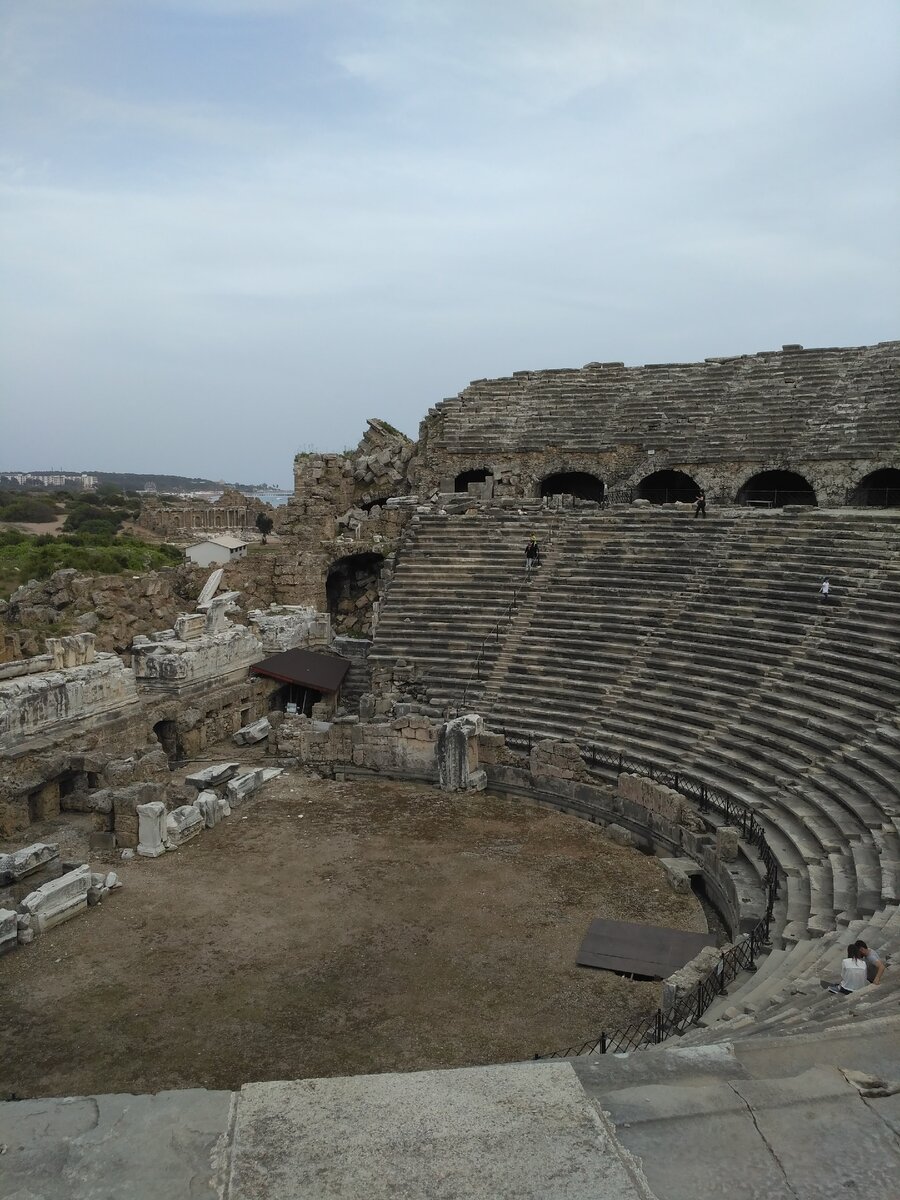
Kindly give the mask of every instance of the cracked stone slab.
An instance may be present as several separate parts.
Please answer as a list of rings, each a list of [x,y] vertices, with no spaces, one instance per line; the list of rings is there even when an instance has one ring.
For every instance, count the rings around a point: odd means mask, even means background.
[[[782,1167],[797,1200],[816,1200],[823,1195],[823,1181],[827,1179],[829,1194],[857,1194],[871,1200],[894,1200],[900,1190],[900,1151],[894,1131],[879,1117],[875,1103],[864,1100],[838,1069],[819,1066],[787,1080],[739,1080],[733,1084],[735,1092],[745,1099],[754,1114],[759,1130]]]
[[[816,1067],[791,1077],[772,1079],[739,1078],[692,1086],[648,1084],[622,1088],[603,1096],[602,1107],[611,1115],[622,1143],[641,1160],[647,1180],[661,1200],[693,1200],[707,1196],[726,1196],[733,1200],[820,1200],[837,1194],[866,1196],[867,1200],[897,1200],[900,1156],[889,1103],[879,1110],[880,1101],[866,1101],[834,1067]]]
[[[141,1096],[117,1095],[0,1103],[0,1143],[6,1147],[0,1162],[0,1200],[212,1200],[221,1200],[225,1180],[233,1094],[192,1089]]]
[[[245,1085],[240,1094],[235,1129],[230,1200],[482,1200],[652,1200],[638,1169],[618,1143],[614,1133],[586,1097],[569,1063],[533,1064]]]
[[[796,1200],[756,1127],[746,1103],[725,1080],[688,1086],[651,1084],[623,1088],[602,1097],[602,1109],[612,1117],[620,1140],[640,1161],[650,1187],[661,1200],[699,1200],[706,1197],[751,1198],[755,1200]],[[753,1191],[746,1190],[751,1179]]]

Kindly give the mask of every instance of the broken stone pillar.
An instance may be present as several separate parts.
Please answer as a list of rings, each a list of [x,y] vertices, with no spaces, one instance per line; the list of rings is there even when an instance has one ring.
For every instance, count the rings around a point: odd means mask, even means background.
[[[266,716],[237,730],[233,736],[233,741],[239,745],[248,745],[257,743],[268,737],[272,730],[272,727]]]
[[[231,628],[232,624],[227,614],[236,608],[236,603],[240,593],[236,592],[226,592],[211,600],[205,623],[205,634],[212,635],[219,633]]]
[[[231,807],[238,807],[246,797],[252,794],[262,784],[262,769],[253,769],[236,776],[228,781],[226,788],[226,794]]]
[[[442,790],[450,791],[471,790],[483,790],[487,785],[486,773],[479,768],[478,751],[478,737],[483,728],[483,720],[478,714],[468,714],[439,726],[436,749],[439,785]]]
[[[0,884],[15,883],[31,874],[47,863],[59,856],[59,844],[36,843],[9,854],[0,855]]]
[[[58,670],[88,665],[95,661],[95,634],[84,633],[45,639],[47,651],[52,659],[51,669]]]
[[[197,609],[208,607],[220,585],[224,572],[224,568],[217,568],[208,578],[197,600]]]
[[[91,882],[91,872],[88,864],[83,864],[72,871],[44,884],[22,900],[20,907],[22,912],[31,916],[34,933],[41,933],[87,910],[87,895]]]
[[[230,814],[231,810],[227,800],[220,798],[213,790],[203,790],[193,804],[201,814],[206,828],[212,828]]]
[[[734,861],[738,858],[739,844],[739,832],[735,827],[723,826],[716,829],[716,851],[717,857],[724,861]]]
[[[185,782],[195,787],[200,791],[220,785],[233,777],[240,764],[235,762],[215,764],[185,777]]]
[[[192,614],[182,614],[177,617],[174,623],[174,628],[179,641],[188,641],[196,639],[202,636],[205,630],[207,616],[203,613],[194,613]]]
[[[194,804],[178,806],[166,816],[166,839],[169,850],[176,849],[200,833],[204,827],[204,822],[202,814]]]
[[[18,945],[18,919],[16,911],[5,909],[0,909],[0,956],[13,949]]]
[[[139,843],[137,847],[138,854],[147,857],[158,857],[166,851],[166,809],[164,803],[157,801],[136,806],[139,822]]]

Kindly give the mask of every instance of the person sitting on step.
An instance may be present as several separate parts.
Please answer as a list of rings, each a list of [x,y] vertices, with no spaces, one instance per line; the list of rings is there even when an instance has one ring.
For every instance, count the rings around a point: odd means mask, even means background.
[[[885,969],[885,963],[879,955],[874,951],[870,949],[864,940],[860,939],[857,944],[860,953],[864,959],[866,964],[868,982],[872,984],[879,984],[884,973]]]
[[[853,942],[847,948],[847,957],[842,961],[840,982],[828,986],[827,990],[835,994],[848,995],[864,987],[868,984],[866,961],[857,942]]]

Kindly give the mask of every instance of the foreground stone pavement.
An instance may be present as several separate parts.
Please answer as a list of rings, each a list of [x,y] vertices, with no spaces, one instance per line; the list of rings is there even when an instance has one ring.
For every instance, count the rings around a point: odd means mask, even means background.
[[[239,1093],[188,1090],[148,1096],[115,1096],[11,1102],[0,1105],[0,1199],[5,1200],[385,1200],[690,1200],[727,1196],[729,1200],[818,1200],[838,1194],[866,1195],[867,1200],[896,1200],[900,1178],[900,1094],[873,1095],[874,1077],[896,1087],[900,1077],[900,1016],[849,1029],[831,1038],[804,1036],[702,1046],[669,1046],[630,1055],[415,1073],[246,1084]]]

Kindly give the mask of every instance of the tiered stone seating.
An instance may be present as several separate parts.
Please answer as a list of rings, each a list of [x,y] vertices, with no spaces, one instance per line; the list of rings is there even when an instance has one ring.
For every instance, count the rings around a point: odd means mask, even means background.
[[[701,1027],[686,1033],[677,1044],[704,1044],[769,1034],[778,1036],[845,1023],[851,1019],[898,1012],[900,995],[900,908],[888,906],[817,939],[805,939],[784,950],[773,950],[762,962],[758,970],[734,981],[728,995],[717,1001],[702,1018]],[[861,938],[885,960],[887,967],[879,986],[871,985],[848,997],[826,992],[821,981],[838,982],[847,944]]]
[[[480,687],[473,679],[474,667],[485,638],[501,623],[500,634],[485,645],[483,676],[489,674],[506,630],[506,610],[520,588],[519,610],[530,601],[524,586],[524,547],[532,531],[539,537],[546,571],[551,545],[553,517],[543,512],[539,504],[524,504],[509,512],[499,508],[469,516],[420,515],[401,552],[369,658],[373,671],[404,661],[415,664],[418,683],[435,709],[459,702],[468,683],[467,703],[474,704],[480,698]]]
[[[477,705],[491,726],[511,733],[574,739],[679,770],[754,806],[786,874],[774,923],[779,943],[788,946],[867,916],[897,896],[900,714],[900,520],[881,514],[845,514],[814,510],[777,514],[727,510],[698,523],[688,511],[632,509],[605,512],[585,510],[559,515],[553,552],[514,620],[505,627]],[[493,625],[509,591],[502,581],[520,570],[521,544],[534,517],[427,518],[398,573],[374,650],[385,660],[401,656],[422,663],[435,701],[458,694],[486,629]],[[832,601],[821,605],[817,585],[826,573],[832,581]]]
[[[559,446],[590,452],[625,443],[649,450],[665,450],[673,460],[699,462],[734,458],[735,446],[747,460],[777,460],[814,451],[816,458],[864,457],[896,446],[898,422],[894,379],[899,344],[883,343],[874,346],[853,348],[790,349],[689,364],[654,364],[626,369],[621,363],[591,364],[579,370],[519,372],[508,378],[477,381],[433,410],[439,417],[434,443],[449,452],[479,455]]]

